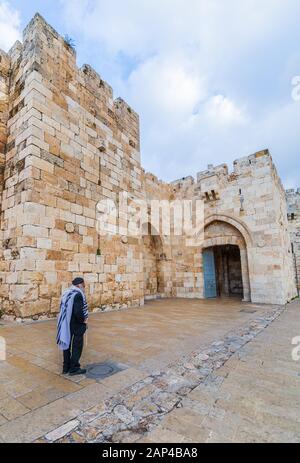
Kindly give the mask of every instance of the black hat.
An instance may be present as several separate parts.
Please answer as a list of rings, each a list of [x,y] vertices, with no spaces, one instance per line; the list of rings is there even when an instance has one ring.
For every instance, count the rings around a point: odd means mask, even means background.
[[[80,277],[78,277],[76,278],[72,281],[72,283],[75,287],[76,286],[80,284],[84,283],[84,279]]]

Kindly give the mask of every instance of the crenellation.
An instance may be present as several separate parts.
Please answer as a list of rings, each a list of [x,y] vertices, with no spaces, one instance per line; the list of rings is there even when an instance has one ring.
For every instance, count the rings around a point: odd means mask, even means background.
[[[171,184],[174,188],[174,191],[178,190],[182,188],[186,188],[192,185],[194,185],[195,181],[194,177],[190,176],[186,176],[188,177],[184,177],[171,182]]]
[[[13,45],[8,52],[8,54],[11,60],[12,65],[19,59],[23,49],[23,45],[18,39]]]
[[[114,102],[114,111],[117,119],[117,123],[121,130],[128,138],[128,144],[132,152],[136,151],[137,156],[136,159],[140,164],[140,156],[138,155],[140,148],[140,144],[139,117],[137,113],[121,98],[117,98]]]
[[[100,94],[104,93],[106,99],[107,98],[113,99],[113,90],[111,86],[101,78],[101,77],[89,64],[84,64],[80,69],[80,74],[82,75],[84,82],[86,86],[91,92],[95,92]]]
[[[38,33],[42,30],[45,34],[52,36],[57,39],[61,39],[61,38],[57,32],[50,24],[46,22],[44,18],[37,12],[24,29],[23,32],[23,41],[25,42],[27,38],[28,40]]]
[[[207,170],[202,171],[197,173],[197,183],[201,183],[202,180],[212,176],[219,175],[223,175],[227,176],[228,174],[228,167],[226,164],[222,164],[218,166],[209,165]]]

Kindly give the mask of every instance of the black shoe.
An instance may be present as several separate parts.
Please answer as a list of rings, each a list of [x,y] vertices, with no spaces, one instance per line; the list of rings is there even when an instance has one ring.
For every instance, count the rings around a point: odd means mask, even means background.
[[[69,374],[71,375],[70,376],[78,375],[82,375],[86,373],[86,369],[77,368],[79,369],[72,371],[71,370]]]
[[[69,373],[69,369],[65,369],[65,367],[62,372],[63,375],[65,375]]]

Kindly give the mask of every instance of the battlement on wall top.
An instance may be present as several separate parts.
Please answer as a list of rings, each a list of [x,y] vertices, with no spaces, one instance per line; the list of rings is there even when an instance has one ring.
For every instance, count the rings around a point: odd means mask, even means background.
[[[64,40],[54,28],[37,12],[27,25],[23,31],[23,41],[26,41],[26,39],[30,38],[31,34],[39,30],[40,29],[42,29],[44,33],[46,33],[47,37],[50,38],[50,35],[51,36],[57,40],[62,39]],[[75,49],[74,50],[71,46],[70,48],[70,52],[71,51],[75,54],[76,54]]]
[[[144,180],[144,181],[154,185],[161,186],[167,186],[170,185],[166,182],[158,178],[157,176],[150,172],[146,172],[142,167],[142,172]]]
[[[184,177],[171,182],[170,185],[176,188],[181,188],[190,186],[194,184],[195,182],[195,180],[193,176],[186,176],[188,177]]]
[[[286,192],[287,195],[300,195],[300,188],[296,188],[298,189],[287,189]]]
[[[88,88],[95,94],[104,92],[107,96],[109,98],[113,100],[113,89],[99,74],[93,67],[88,64],[83,64],[80,68],[76,63],[76,51],[74,47],[49,24],[47,22],[39,13],[36,13],[23,31],[23,45],[21,42],[17,41],[11,49],[9,55],[12,60],[17,60],[23,49],[31,44],[35,37],[42,38],[46,43],[46,47],[50,49],[55,48],[57,55],[62,57],[62,59],[66,56],[68,61],[83,80]],[[138,120],[138,115],[122,98],[116,98],[114,101],[114,105],[117,110],[125,109],[130,117]]]
[[[253,169],[264,166],[269,166],[274,169],[274,172],[277,172],[271,156],[268,150],[262,150],[260,151],[245,157],[240,158],[234,161],[233,166],[233,170],[230,172],[227,164],[221,164],[216,166],[209,164],[206,170],[198,172],[197,175],[196,183],[201,183],[202,179],[203,180],[216,175],[234,179],[239,175],[250,172],[249,169]],[[177,180],[170,182],[170,186],[171,185],[177,188],[187,187],[192,185],[196,182],[193,176],[187,176]]]
[[[271,156],[268,150],[262,150],[253,154],[238,159],[233,162],[233,170],[230,172],[227,164],[222,164],[217,166],[209,165],[207,169],[203,171],[197,172],[197,183],[206,178],[216,175],[230,176],[231,175],[236,176],[244,173],[245,172],[249,172],[249,169],[255,169],[259,165],[260,168],[263,165],[275,167]]]

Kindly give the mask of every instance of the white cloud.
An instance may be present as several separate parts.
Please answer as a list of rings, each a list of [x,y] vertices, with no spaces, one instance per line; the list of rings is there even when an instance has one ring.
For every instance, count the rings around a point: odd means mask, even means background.
[[[300,144],[296,134],[300,119],[300,103],[296,104],[291,98],[291,78],[300,74],[299,53],[300,30],[298,24],[300,13],[300,0],[162,0],[62,0],[66,29],[76,36],[76,41],[85,43],[86,53],[91,43],[95,49],[99,46],[99,55],[94,64],[99,72],[113,85],[116,96],[120,94],[139,112],[141,121],[141,141],[143,166],[167,180],[194,173],[210,163],[230,162],[234,159],[266,147],[272,151],[284,180],[290,183],[293,177],[296,186],[300,183],[299,172],[295,174]],[[79,54],[85,55],[84,47]]]
[[[214,96],[210,98],[206,105],[206,110],[207,116],[217,124],[234,124],[238,125],[246,122],[246,117],[242,110],[238,108],[232,100],[228,98],[223,95],[219,94]]]
[[[165,117],[180,117],[190,114],[194,109],[198,102],[203,99],[206,93],[204,79],[193,69],[193,65],[183,58],[179,56],[166,56],[159,55],[144,61],[130,75],[127,84],[127,90],[130,94],[130,99],[137,104],[142,103],[145,107],[147,112],[153,115],[157,112]]]
[[[19,12],[11,7],[8,2],[4,1],[0,1],[0,46],[4,51],[8,51],[15,41],[21,39],[20,26],[20,19]]]
[[[109,0],[61,0],[64,6],[67,19],[77,28],[84,32],[86,37],[104,42],[112,53],[122,51],[132,56],[138,54],[144,56],[151,51],[168,49],[183,45],[194,44],[201,44],[202,51],[207,49],[221,52],[226,49],[235,52],[230,46],[234,44],[236,48],[257,42],[268,34],[272,33],[290,18],[289,9],[289,4],[297,5],[297,0],[263,0],[245,0],[241,2],[237,0],[189,0],[187,4],[186,0]]]

